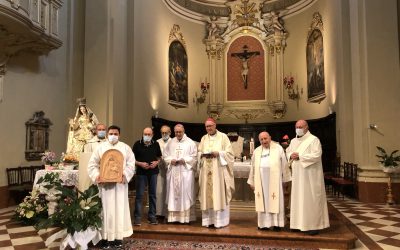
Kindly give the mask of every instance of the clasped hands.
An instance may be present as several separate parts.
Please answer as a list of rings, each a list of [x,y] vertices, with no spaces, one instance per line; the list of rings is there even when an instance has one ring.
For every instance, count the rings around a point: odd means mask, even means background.
[[[177,165],[181,165],[185,164],[185,160],[183,159],[176,160],[174,159],[172,160],[171,161],[171,165],[176,166]]]
[[[157,159],[156,161],[154,161],[150,162],[150,164],[146,162],[138,162],[137,165],[138,165],[144,169],[154,169],[156,166],[157,168],[157,166],[159,162]]]
[[[290,159],[295,160],[299,160],[299,153],[298,152],[294,152],[290,155]]]

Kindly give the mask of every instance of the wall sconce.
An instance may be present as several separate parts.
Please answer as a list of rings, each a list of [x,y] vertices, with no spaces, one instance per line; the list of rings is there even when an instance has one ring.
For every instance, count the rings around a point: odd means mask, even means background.
[[[297,84],[295,89],[295,85],[294,78],[293,76],[285,76],[283,80],[283,82],[284,86],[288,93],[289,99],[298,101],[300,99],[300,95],[303,94],[303,90],[302,87],[300,92]]]
[[[210,83],[207,82],[207,78],[205,82],[201,82],[200,86],[201,90],[200,95],[197,94],[197,92],[195,92],[195,97],[193,99],[193,103],[195,103],[198,108],[199,106],[199,105],[204,103],[210,87]]]

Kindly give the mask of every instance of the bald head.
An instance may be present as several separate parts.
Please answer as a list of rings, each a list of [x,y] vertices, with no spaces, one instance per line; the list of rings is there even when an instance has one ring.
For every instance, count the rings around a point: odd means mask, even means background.
[[[259,140],[261,145],[265,148],[269,148],[271,140],[271,138],[268,132],[264,131],[259,134]]]
[[[300,137],[307,133],[309,128],[308,127],[308,123],[304,120],[298,120],[295,125],[296,131],[296,135]]]
[[[176,126],[175,124],[174,131],[175,135],[178,140],[181,140],[183,138],[184,134],[184,128],[182,124],[177,124]]]

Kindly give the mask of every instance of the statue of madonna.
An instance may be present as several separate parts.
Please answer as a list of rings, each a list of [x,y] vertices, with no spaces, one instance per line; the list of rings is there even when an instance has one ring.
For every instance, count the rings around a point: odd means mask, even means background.
[[[78,107],[75,114],[74,118],[69,120],[69,129],[67,147],[66,153],[76,155],[74,156],[79,156],[82,151],[84,146],[88,140],[92,139],[95,134],[95,129],[98,122],[97,118],[93,112],[86,105],[86,98],[80,98],[76,101],[78,102]]]

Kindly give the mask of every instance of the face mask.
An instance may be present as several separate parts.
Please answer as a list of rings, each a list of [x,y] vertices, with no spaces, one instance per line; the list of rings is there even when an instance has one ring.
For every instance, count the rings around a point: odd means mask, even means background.
[[[304,130],[300,128],[296,128],[296,135],[299,136],[303,136],[304,134]]]
[[[164,142],[168,140],[170,137],[169,135],[166,135],[162,137],[162,138]]]
[[[117,135],[110,135],[109,134],[108,139],[111,144],[116,144],[117,143],[119,138],[118,137]]]
[[[144,135],[143,138],[144,142],[150,142],[152,138],[152,136],[148,136]]]
[[[101,139],[105,138],[106,134],[106,131],[98,131],[97,134],[98,138],[102,138]]]

